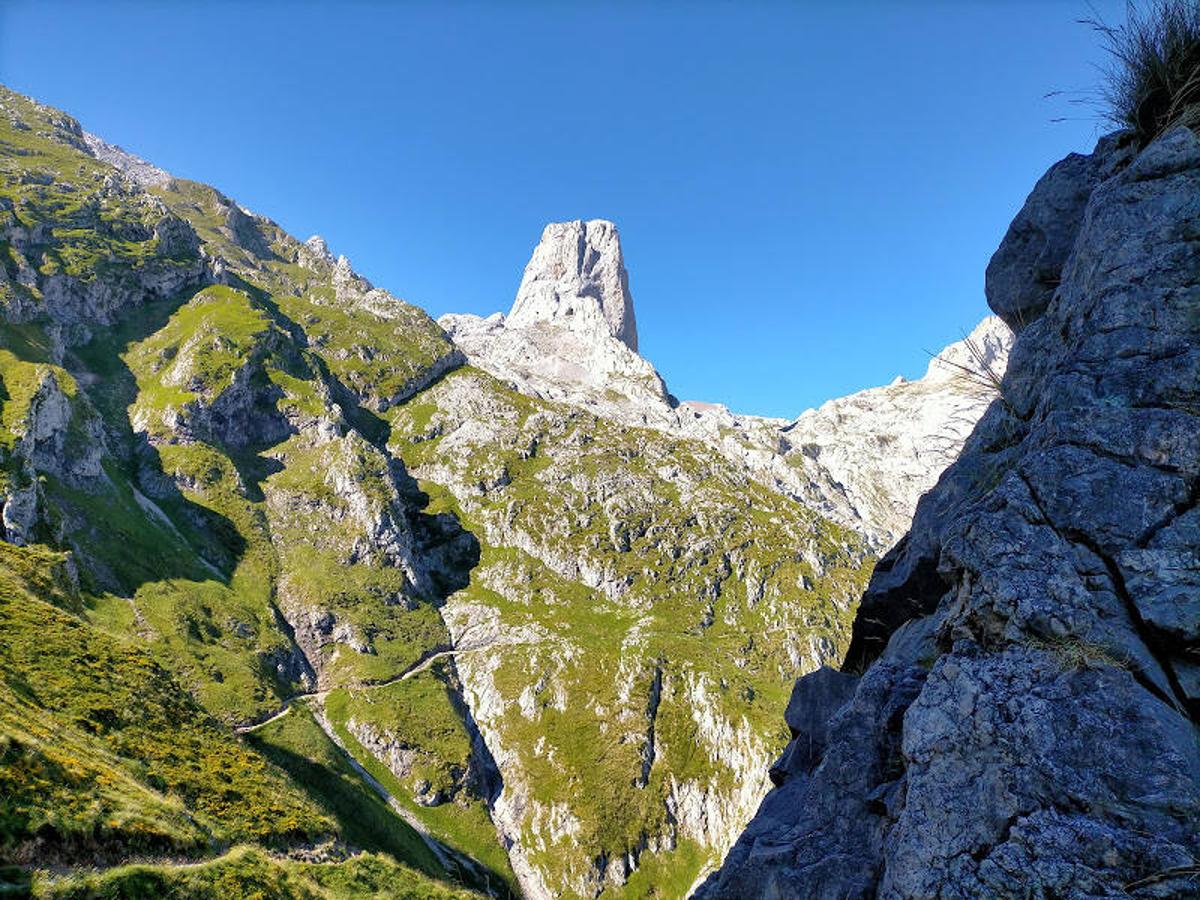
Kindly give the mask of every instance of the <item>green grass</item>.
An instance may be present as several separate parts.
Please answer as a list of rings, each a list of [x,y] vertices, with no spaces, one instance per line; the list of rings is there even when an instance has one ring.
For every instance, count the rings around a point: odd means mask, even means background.
[[[128,865],[102,873],[55,878],[43,875],[35,880],[32,896],[52,900],[153,900],[168,896],[196,898],[200,900],[228,900],[235,897],[247,900],[334,900],[338,898],[389,898],[393,900],[456,900],[480,895],[441,884],[384,856],[366,853],[338,863],[307,863],[274,858],[253,847],[238,847],[216,860],[198,866]]]
[[[346,773],[298,717],[281,720],[277,757],[291,739],[332,772],[312,797],[222,728],[212,715],[234,722],[264,715],[300,686],[284,681],[274,668],[293,649],[277,619],[275,597],[290,599],[298,610],[329,609],[371,643],[371,654],[333,647],[327,670],[336,684],[393,677],[447,637],[435,608],[423,598],[415,606],[404,573],[377,560],[344,566],[368,525],[351,516],[340,528],[329,528],[328,509],[347,510],[326,480],[332,468],[358,485],[379,513],[400,503],[389,483],[387,455],[352,431],[321,449],[310,439],[315,420],[345,417],[375,437],[388,427],[347,400],[355,396],[378,409],[411,391],[452,348],[439,328],[421,311],[350,280],[335,288],[332,268],[299,264],[299,244],[269,220],[248,216],[215,190],[191,182],[174,182],[153,192],[103,193],[113,170],[82,152],[73,120],[0,88],[0,235],[9,225],[39,231],[47,240],[25,255],[0,237],[5,301],[39,302],[46,277],[104,282],[131,299],[114,324],[96,322],[88,344],[66,348],[66,368],[50,364],[63,354],[43,321],[0,327],[0,461],[5,478],[28,477],[16,449],[39,387],[51,381],[72,406],[72,434],[102,417],[110,449],[98,484],[80,484],[42,475],[44,537],[72,550],[81,583],[76,587],[64,555],[0,545],[0,589],[4,589],[4,721],[6,853],[26,852],[35,834],[52,834],[70,859],[139,851],[205,853],[233,839],[275,844],[335,832],[330,810],[354,840],[429,864],[428,849],[379,802],[380,820],[355,820],[341,791]],[[235,380],[248,379],[264,415],[285,417],[311,435],[270,448],[239,449],[228,432],[181,440],[180,420],[194,424]],[[194,265],[196,253],[171,254],[154,233],[172,214],[189,221],[210,256],[223,260],[231,282],[159,301],[137,287],[144,268]],[[36,615],[49,615],[45,653],[33,654]],[[316,554],[300,549],[312,533],[329,538]],[[27,289],[13,279],[22,268],[41,279]],[[295,753],[288,761],[311,776],[310,759]],[[9,114],[30,123],[29,130],[10,126]],[[167,684],[178,704],[163,707]],[[157,756],[150,737],[162,730]]]
[[[356,636],[371,649],[368,653],[355,652],[343,644],[328,643],[318,654],[318,661],[330,684],[355,684],[367,681],[382,681],[396,676],[417,662],[428,649],[448,643],[449,638],[435,605],[425,601],[406,602],[407,581],[400,569],[360,564],[346,565],[332,551],[299,547],[284,554],[284,574],[279,583],[278,598],[283,609],[296,609],[299,616],[309,609],[328,610],[338,622],[348,624]]]
[[[709,449],[521,396],[474,369],[461,368],[419,392],[452,348],[429,316],[309,257],[283,230],[204,185],[176,180],[146,196],[100,197],[110,169],[77,150],[71,121],[0,89],[0,101],[32,125],[24,132],[0,120],[0,228],[42,226],[48,240],[25,256],[0,236],[0,262],[8,276],[0,300],[36,306],[51,275],[127,291],[128,309],[84,346],[58,347],[44,320],[0,329],[0,446],[6,477],[28,477],[16,449],[34,392],[50,379],[69,401],[76,439],[100,416],[107,434],[102,485],[43,478],[45,539],[73,552],[78,588],[60,551],[0,549],[0,706],[4,853],[27,861],[45,848],[37,835],[54,835],[55,854],[71,863],[127,861],[132,853],[209,856],[240,840],[276,847],[331,837],[427,865],[388,807],[370,798],[301,707],[246,740],[220,725],[264,716],[301,685],[278,671],[293,649],[278,611],[296,619],[332,613],[367,650],[332,643],[313,657],[328,685],[332,725],[355,757],[443,842],[476,858],[512,885],[512,874],[482,798],[460,788],[452,801],[425,809],[412,800],[422,779],[454,793],[470,751],[469,733],[451,694],[457,675],[449,664],[384,688],[364,684],[394,677],[448,639],[433,597],[422,597],[364,541],[379,516],[406,518],[388,454],[401,457],[431,495],[425,514],[452,512],[484,544],[469,586],[447,601],[450,614],[470,602],[491,610],[504,630],[527,628],[537,639],[487,651],[505,712],[485,727],[518,761],[538,813],[566,804],[579,826],[576,836],[552,844],[526,819],[523,840],[553,885],[667,831],[665,803],[673,776],[727,796],[744,777],[704,741],[698,711],[742,732],[768,756],[787,739],[779,715],[811,635],[832,655],[843,646],[869,564],[857,539],[752,481]],[[387,861],[373,856],[322,869],[241,850],[198,868],[127,868],[39,887],[87,896],[161,893],[296,896],[403,895],[407,883]],[[155,301],[135,284],[148,267],[193,266],[194,254],[171,258],[153,233],[165,219],[161,203],[192,226],[207,254],[223,263],[229,284]],[[709,859],[706,849],[682,839],[676,851],[645,855],[625,895],[681,891]],[[245,441],[205,417],[236,378],[251,385],[254,417],[287,422],[296,434]],[[414,773],[399,779],[348,732],[351,716],[416,750]],[[488,424],[488,440],[451,446],[445,438],[465,422]],[[643,784],[642,756],[651,723],[659,756]],[[652,722],[646,705],[657,671],[663,692]],[[41,272],[32,289],[14,285],[17,270]],[[610,596],[587,581],[617,585]],[[462,653],[458,673],[478,660]]]
[[[1196,130],[1200,125],[1200,5],[1194,0],[1153,0],[1140,9],[1129,6],[1124,24],[1113,25],[1092,19],[1089,24],[1099,33],[1110,60],[1101,97],[1107,117],[1116,125],[1131,129],[1143,146],[1177,122]]]
[[[683,839],[674,849],[666,853],[643,852],[638,859],[638,868],[622,887],[607,891],[606,895],[627,900],[657,898],[668,900],[685,897],[706,864],[712,864],[711,853],[692,840]]]
[[[347,723],[351,720],[368,727],[382,739],[398,741],[416,752],[411,772],[403,781],[406,796],[411,798],[420,793],[419,786],[429,784],[429,794],[454,795],[465,778],[471,755],[471,737],[454,706],[442,671],[443,661],[437,660],[429,668],[407,679],[383,686],[340,692],[334,705],[338,712],[338,722]],[[344,711],[340,705],[345,697]]]
[[[278,845],[330,833],[334,825],[262,757],[246,748],[200,708],[174,677],[137,643],[121,642],[91,628],[82,619],[38,598],[47,591],[45,582],[22,574],[44,561],[46,550],[7,548],[3,561],[6,589],[0,596],[0,694],[0,734],[4,735],[0,853],[21,859],[35,843],[48,841],[67,857],[141,848],[197,851],[226,840],[253,840]]]
[[[132,371],[138,375],[139,397],[132,415],[149,419],[152,412],[181,407],[202,397],[210,401],[231,384],[235,375],[265,349],[266,338],[273,326],[266,312],[255,307],[245,293],[225,286],[212,286],[201,291],[174,313],[164,327],[128,352],[126,361]],[[150,419],[160,428],[168,427],[166,423]]]
[[[368,786],[323,731],[305,702],[297,702],[285,716],[248,735],[248,742],[292,777],[325,814],[338,823],[343,840],[356,848],[386,853],[432,876],[445,877],[445,873],[421,837]]]
[[[0,265],[16,270],[18,261],[45,276],[63,275],[84,282],[100,280],[110,284],[131,283],[135,271],[152,267],[161,269],[193,265],[197,258],[195,247],[161,247],[156,231],[166,217],[162,207],[144,195],[113,195],[104,190],[104,180],[111,170],[78,149],[77,124],[60,113],[0,87],[0,101],[31,128],[14,128],[8,115],[0,118],[0,201],[0,232],[7,225],[31,227],[42,240],[22,256],[10,245],[0,257]],[[40,290],[8,281],[6,294],[39,300]]]
[[[482,373],[464,367],[390,412],[392,449],[404,458],[430,499],[427,511],[452,511],[484,544],[469,586],[450,599],[449,610],[472,605],[495,611],[505,629],[532,629],[541,639],[489,649],[488,677],[503,701],[504,715],[483,725],[520,761],[518,769],[531,801],[521,842],[554,886],[581,876],[595,858],[623,856],[668,830],[667,801],[673,780],[729,796],[745,778],[704,739],[694,695],[703,692],[706,710],[759,743],[764,762],[788,740],[780,715],[797,673],[793,654],[808,653],[807,635],[827,639],[831,657],[848,642],[854,607],[871,567],[857,537],[750,480],[706,447],[644,429],[629,428],[516,394]],[[629,896],[655,883],[688,885],[711,858],[707,850],[681,841],[679,852],[647,858],[648,872],[633,881]],[[534,824],[565,803],[574,819],[573,835],[554,843]],[[487,441],[456,445],[451,455],[441,445],[463,422],[488,421]],[[653,721],[657,759],[647,774],[642,766],[651,722],[647,709],[656,670],[663,686]],[[611,596],[583,584],[589,570],[624,588]],[[488,535],[520,534],[523,548],[496,545]],[[470,653],[459,657],[460,672],[470,667]]]
[[[361,713],[366,702],[362,697],[382,689],[370,688],[359,691],[336,690],[326,698],[326,712],[335,732],[355,758],[388,790],[391,795],[426,826],[434,836],[448,846],[478,861],[492,872],[495,881],[515,890],[515,878],[482,799],[465,794],[458,796],[457,801],[425,808],[413,801],[412,785],[402,783],[385,764],[370,753],[347,728],[348,719],[356,712]],[[420,703],[420,707],[394,711],[378,710],[385,720],[398,718],[410,722],[416,717],[428,717],[425,721],[437,721],[439,710],[448,716],[458,716],[444,696],[440,697],[431,690],[407,695],[406,699]],[[444,754],[447,741],[446,731],[454,727],[443,722],[435,727],[443,733],[433,741]],[[402,737],[421,748],[426,738],[424,733],[405,732]],[[430,756],[436,756],[438,749],[426,748]]]

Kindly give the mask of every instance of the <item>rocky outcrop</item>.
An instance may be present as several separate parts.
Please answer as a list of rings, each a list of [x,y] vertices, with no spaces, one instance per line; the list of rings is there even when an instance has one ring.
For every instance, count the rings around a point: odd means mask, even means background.
[[[172,176],[167,172],[155,166],[143,159],[107,142],[96,135],[83,131],[82,138],[87,150],[93,157],[118,169],[142,188],[150,188],[163,185],[172,180]]]
[[[1066,160],[1038,183],[989,269],[989,303],[1021,328],[1001,390],[956,462],[920,503],[911,532],[879,565],[860,608],[847,667],[863,673],[850,699],[831,716],[825,703],[788,711],[821,722],[828,739],[819,759],[790,766],[703,895],[713,897],[1193,896],[1200,848],[1200,707],[1194,675],[1200,646],[1195,587],[1200,569],[1196,507],[1200,484],[1200,298],[1196,286],[1200,269],[1200,138],[1182,126],[1164,134],[1135,156],[1119,135],[1101,141],[1092,157]]]
[[[589,337],[609,335],[637,354],[638,338],[633,306],[618,233],[615,224],[606,220],[577,221],[547,224],[527,266],[508,319],[508,326],[518,328],[548,322]]]
[[[566,403],[630,426],[644,426],[705,442],[751,473],[758,481],[865,535],[877,551],[887,550],[908,527],[917,501],[958,453],[967,435],[995,396],[1013,336],[999,318],[987,317],[970,335],[934,356],[924,377],[912,382],[898,377],[892,384],[832,400],[792,421],[737,414],[717,404],[676,401],[653,365],[638,354],[632,302],[617,232],[611,222],[573,222],[548,224],[532,257],[510,313],[486,317],[450,313],[437,320],[470,362],[532,397]],[[310,252],[329,254],[321,243]]]
[[[603,332],[583,332],[564,327],[553,321],[536,321],[517,327],[499,313],[486,318],[461,314],[442,315],[438,322],[471,363],[534,397],[573,404],[600,415],[636,424],[660,425],[673,422],[672,405],[664,381],[651,364],[620,341]]]
[[[76,394],[76,386],[72,377],[56,365],[11,365],[1,382],[6,395],[7,430],[13,438],[11,446],[0,449],[5,471],[0,480],[0,538],[20,546],[31,542],[44,515],[40,477],[48,475],[74,487],[93,490],[103,482],[104,474],[101,463],[104,449],[103,429],[94,409]]]

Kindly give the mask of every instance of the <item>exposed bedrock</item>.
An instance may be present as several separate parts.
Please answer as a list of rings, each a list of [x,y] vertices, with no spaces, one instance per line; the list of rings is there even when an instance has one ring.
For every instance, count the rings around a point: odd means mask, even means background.
[[[1019,330],[1001,391],[950,468],[920,503],[910,533],[880,562],[862,603],[844,670],[862,674],[841,706],[829,673],[817,672],[800,682],[787,715],[797,740],[771,772],[778,786],[701,894],[708,897],[1195,896],[1200,847],[1200,511],[1200,138],[1181,126],[1135,154],[1118,135],[1102,139],[1091,157],[1069,156],[1039,181],[988,268],[988,303]]]

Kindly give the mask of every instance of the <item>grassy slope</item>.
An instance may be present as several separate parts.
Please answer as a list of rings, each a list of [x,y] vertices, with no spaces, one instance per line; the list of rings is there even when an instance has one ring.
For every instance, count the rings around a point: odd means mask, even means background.
[[[306,703],[297,703],[289,714],[248,735],[248,743],[288,773],[319,807],[344,824],[342,838],[354,846],[375,849],[389,853],[397,859],[409,860],[428,873],[438,873],[441,868],[421,837],[390,808],[359,776],[317,723]]]
[[[511,877],[481,801],[468,795],[430,809],[411,802],[417,779],[449,784],[466,757],[466,732],[435,671],[380,689],[363,683],[391,679],[449,638],[429,598],[394,599],[406,590],[398,570],[370,563],[345,564],[349,531],[303,513],[309,502],[334,504],[325,476],[350,453],[363,486],[387,463],[383,439],[413,467],[439,462],[439,430],[449,423],[436,386],[410,396],[451,348],[424,313],[374,292],[327,261],[316,260],[272,222],[248,216],[211,187],[178,180],[149,194],[107,190],[108,168],[73,148],[57,113],[0,90],[0,228],[42,229],[45,238],[31,253],[0,237],[0,307],[43,302],[39,288],[16,280],[20,268],[121,287],[147,271],[193,264],[196,256],[162,244],[154,229],[170,215],[189,222],[209,256],[223,260],[232,284],[134,306],[54,367],[43,322],[0,325],[0,462],[7,462],[34,386],[49,373],[70,396],[83,433],[88,416],[102,417],[109,445],[103,491],[45,478],[43,489],[62,544],[74,550],[83,589],[62,594],[39,581],[13,611],[57,597],[63,631],[136,657],[197,697],[202,738],[256,772],[264,758],[215,724],[261,718],[301,686],[276,665],[292,650],[277,616],[278,603],[331,611],[371,646],[368,654],[329,644],[319,659],[333,687],[328,711],[350,751],[441,839]],[[540,801],[580,797],[586,851],[623,852],[661,821],[666,772],[729,783],[731,773],[696,749],[686,687],[703,677],[731,721],[747,720],[766,741],[779,740],[778,717],[793,670],[784,636],[799,629],[842,641],[862,569],[851,540],[801,509],[735,477],[706,451],[529,401],[468,370],[446,379],[471,378],[494,408],[476,413],[498,429],[496,444],[450,461],[464,480],[510,482],[498,492],[449,492],[431,484],[431,510],[453,509],[483,541],[483,559],[463,596],[496,608],[507,625],[538,624],[581,652],[565,672],[575,702],[562,712],[541,702],[536,722],[514,713],[504,725],[505,738],[519,748]],[[288,839],[250,823],[215,831],[198,799],[185,811],[177,798],[188,784],[197,798],[212,785],[204,769],[165,783],[133,720],[114,758],[64,695],[21,695],[40,675],[29,655],[35,633],[18,631],[6,689],[16,697],[4,722],[8,754],[69,752],[91,761],[79,773],[57,757],[6,767],[14,798],[80,836],[112,814],[114,848],[144,827],[149,846],[196,848],[230,840]],[[283,766],[262,769],[294,807],[303,832],[329,830],[425,866],[416,845],[385,834],[386,813],[355,822],[333,789],[353,782],[301,715],[288,715],[251,742]],[[246,370],[271,400],[271,410],[302,431],[340,415],[357,430],[329,451],[298,435],[270,447],[231,447],[207,435],[180,442],[175,414],[212,403]],[[646,790],[632,788],[629,773],[640,765],[636,745],[613,741],[596,709],[615,705],[611,685],[619,676],[647,683],[663,660],[669,669],[658,723],[664,758]],[[564,555],[583,559],[628,582],[638,615],[515,548],[488,544],[485,534],[511,512],[518,527]],[[402,783],[345,730],[350,717],[371,721],[418,751],[417,775]],[[690,882],[705,853],[686,843],[659,860],[647,853],[627,892]],[[654,484],[650,501],[608,509],[596,491],[625,472]],[[513,650],[496,673],[501,689],[512,702],[546,661]],[[733,584],[763,574],[767,601],[754,606],[734,599]],[[112,691],[141,689],[138,670],[114,666]],[[556,460],[581,467],[576,480],[554,482],[540,476]],[[793,551],[799,540],[831,564],[819,575]],[[676,465],[707,487],[681,496],[670,470]],[[31,839],[35,819],[12,818],[12,846]],[[642,634],[631,664],[615,652],[636,626]],[[257,781],[225,767],[233,791],[253,794]],[[553,763],[531,751],[543,737],[558,751]],[[566,462],[581,441],[592,443],[583,463]],[[32,721],[49,713],[53,731],[39,734]],[[555,870],[562,848],[548,848],[543,864]],[[508,591],[514,571],[526,587]],[[158,512],[146,511],[148,484]]]
[[[453,510],[485,544],[471,582],[452,602],[495,609],[505,626],[547,634],[545,643],[492,650],[500,661],[490,676],[509,709],[498,731],[504,745],[517,751],[534,800],[550,807],[567,799],[580,827],[568,843],[548,844],[536,833],[526,835],[552,881],[602,853],[622,856],[667,826],[665,800],[676,779],[733,791],[739,776],[701,742],[691,697],[698,684],[728,723],[744,722],[769,747],[780,749],[787,736],[778,719],[795,676],[796,638],[811,634],[828,639],[830,656],[846,646],[856,598],[870,569],[855,537],[736,473],[707,449],[646,430],[625,428],[516,394],[482,373],[463,368],[391,412],[393,448],[423,480],[433,509]],[[626,889],[632,897],[656,884],[688,887],[710,855],[690,841],[669,854],[641,854],[645,869]],[[519,533],[558,565],[587,564],[627,587],[619,602],[495,537]],[[637,783],[645,745],[628,734],[648,727],[643,709],[656,668],[663,673],[663,693],[654,724],[660,756],[645,786]],[[448,435],[471,420],[493,423],[488,443],[464,445]],[[547,677],[551,688],[538,695],[532,717],[517,702],[528,687]],[[621,686],[632,683],[634,701],[622,700]],[[762,585],[759,600],[746,596],[751,583]]]
[[[332,725],[345,747],[405,808],[443,842],[479,861],[493,873],[495,881],[514,888],[515,882],[507,856],[499,843],[483,800],[463,790],[453,801],[429,807],[414,802],[415,784],[427,776],[445,783],[449,767],[465,767],[470,742],[439,678],[423,673],[412,680],[380,688],[343,688],[330,694],[325,707]],[[419,762],[413,774],[402,782],[385,763],[371,754],[347,728],[347,722],[353,717],[373,723],[417,750]]]
[[[218,859],[196,866],[128,865],[99,874],[79,875],[61,879],[37,879],[33,885],[33,896],[59,900],[94,900],[117,897],[133,900],[153,900],[166,896],[184,896],[201,900],[225,900],[236,897],[250,900],[321,900],[354,897],[393,898],[397,900],[458,900],[480,895],[438,883],[382,854],[363,854],[338,864],[305,863],[274,858],[253,847],[239,847]]]
[[[148,851],[200,853],[237,839],[280,845],[333,833],[335,825],[273,766],[230,736],[144,648],[108,637],[65,608],[77,603],[65,571],[66,557],[51,551],[0,544],[0,665],[4,751],[0,853],[16,859]]]
[[[100,486],[42,478],[46,510],[79,565],[81,588],[63,592],[35,574],[46,559],[65,571],[62,555],[1,544],[0,584],[24,586],[4,593],[3,833],[0,858],[41,858],[48,841],[61,847],[61,858],[106,861],[144,852],[205,854],[240,839],[278,847],[327,835],[439,872],[424,843],[352,774],[343,758],[297,717],[284,718],[250,741],[235,738],[210,715],[234,721],[263,716],[301,686],[279,675],[274,662],[291,651],[272,599],[283,581],[306,596],[336,599],[340,616],[373,633],[381,652],[345,669],[345,679],[392,675],[446,635],[428,603],[413,610],[383,602],[404,588],[391,569],[361,565],[340,571],[333,556],[279,553],[261,485],[282,467],[281,490],[320,496],[325,472],[297,446],[295,471],[287,472],[288,452],[276,459],[215,441],[176,441],[171,416],[214,401],[247,366],[266,379],[278,412],[298,427],[339,411],[330,405],[332,389],[353,413],[356,392],[399,392],[450,349],[439,329],[422,313],[399,303],[386,315],[334,302],[330,268],[315,272],[295,264],[299,245],[266,220],[237,218],[230,201],[205,186],[177,182],[155,196],[111,188],[111,170],[69,145],[78,138],[62,115],[0,89],[0,227],[42,236],[32,253],[0,240],[0,307],[18,303],[35,312],[29,324],[0,324],[0,462],[19,439],[33,391],[49,372],[83,414],[102,417],[109,449]],[[36,312],[43,278],[58,274],[123,290],[144,266],[177,264],[163,254],[153,230],[171,209],[194,225],[206,250],[236,272],[239,285],[143,303],[137,290],[128,291],[134,305],[68,354],[65,367],[50,365],[51,340]],[[398,348],[387,360],[348,359],[341,341],[356,335]],[[334,869],[306,871],[302,884],[341,896],[355,878]],[[387,875],[374,890],[389,892],[412,878]],[[291,316],[304,317],[315,332],[309,341]],[[348,389],[329,374],[332,366],[353,382]],[[126,873],[94,881],[127,885]],[[37,281],[17,283],[33,267]],[[235,231],[248,223],[258,238]]]

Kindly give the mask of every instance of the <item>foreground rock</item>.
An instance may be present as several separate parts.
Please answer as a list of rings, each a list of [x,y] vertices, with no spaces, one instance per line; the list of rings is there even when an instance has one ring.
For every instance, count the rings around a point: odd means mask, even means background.
[[[1106,138],[1091,158],[1070,157],[1039,182],[989,268],[989,303],[1022,329],[1001,392],[967,443],[961,458],[920,503],[911,533],[881,562],[861,606],[846,668],[863,673],[851,698],[835,713],[816,703],[788,715],[816,721],[829,742],[817,759],[793,753],[750,827],[702,893],[709,897],[1195,896],[1200,833],[1197,655],[1200,645],[1197,490],[1200,485],[1200,293],[1196,287],[1200,266],[1200,139],[1179,127],[1138,153]]]

